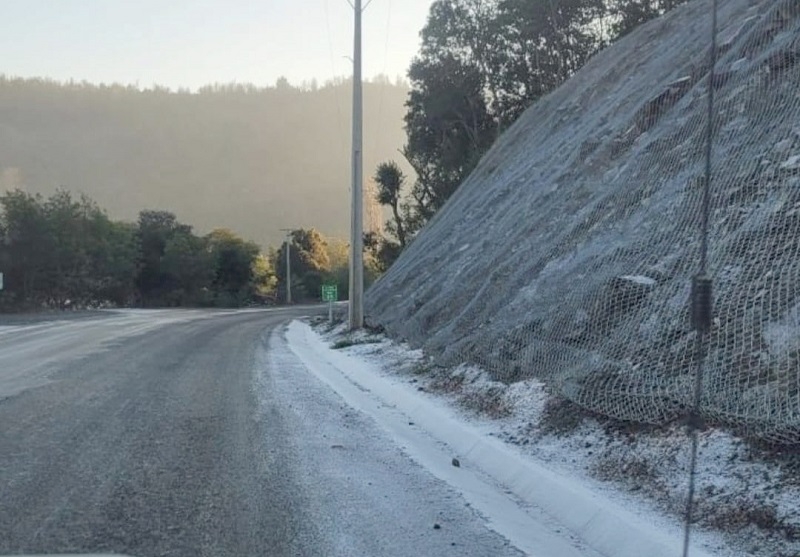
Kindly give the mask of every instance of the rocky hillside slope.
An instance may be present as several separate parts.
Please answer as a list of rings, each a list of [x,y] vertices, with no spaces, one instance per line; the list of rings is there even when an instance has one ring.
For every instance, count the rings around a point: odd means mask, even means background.
[[[533,376],[543,378],[552,390],[591,410],[622,419],[661,424],[681,416],[689,400],[694,371],[693,334],[688,317],[688,295],[692,277],[699,268],[700,227],[709,80],[715,94],[711,228],[709,267],[715,281],[715,320],[710,342],[703,406],[707,417],[776,441],[800,440],[800,299],[798,295],[800,221],[800,3],[796,0],[727,0],[719,3],[719,57],[713,81],[709,79],[711,1],[695,0],[646,25],[593,58],[579,73],[530,109],[499,140],[448,203],[367,296],[367,319],[430,353],[441,365],[474,362],[506,382]]]

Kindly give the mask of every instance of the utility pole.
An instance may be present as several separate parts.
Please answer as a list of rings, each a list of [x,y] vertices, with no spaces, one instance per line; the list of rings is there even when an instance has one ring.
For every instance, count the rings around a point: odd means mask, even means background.
[[[362,125],[363,111],[362,84],[362,50],[361,46],[362,6],[362,0],[354,0],[355,23],[354,27],[353,86],[352,161],[351,245],[349,283],[349,326],[351,330],[363,328],[363,240],[362,157],[363,129]]]
[[[282,229],[280,230],[287,233],[286,246],[286,273],[287,303],[289,306],[292,302],[291,293],[291,270],[290,259],[291,233],[294,231],[291,229]]]

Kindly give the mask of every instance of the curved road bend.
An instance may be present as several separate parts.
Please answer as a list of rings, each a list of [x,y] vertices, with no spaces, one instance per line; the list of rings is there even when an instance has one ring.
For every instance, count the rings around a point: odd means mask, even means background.
[[[520,554],[484,524],[459,495],[412,462],[370,420],[347,407],[339,397],[293,363],[271,356],[271,332],[311,309],[234,312],[189,311],[111,312],[73,320],[0,326],[0,555],[20,553],[122,553],[138,556],[409,556],[511,556]]]

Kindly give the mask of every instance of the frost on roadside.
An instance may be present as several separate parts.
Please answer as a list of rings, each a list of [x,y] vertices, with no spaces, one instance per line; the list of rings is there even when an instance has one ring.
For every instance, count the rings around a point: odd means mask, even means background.
[[[661,510],[677,518],[683,513],[687,488],[688,448],[685,430],[679,425],[657,428],[620,423],[587,414],[571,404],[550,396],[542,383],[532,378],[508,384],[494,380],[477,366],[463,364],[452,368],[437,367],[422,351],[390,340],[385,335],[368,331],[349,333],[343,324],[333,327],[321,322],[315,325],[316,330],[332,346],[346,340],[340,350],[378,365],[381,373],[401,378],[415,386],[421,395],[440,398],[459,410],[463,417],[532,457],[563,471],[606,486],[610,496],[635,497],[646,508]],[[791,556],[800,554],[800,457],[757,447],[729,433],[713,429],[701,433],[700,462],[698,477],[698,524],[711,538],[721,532],[727,545],[750,555]]]

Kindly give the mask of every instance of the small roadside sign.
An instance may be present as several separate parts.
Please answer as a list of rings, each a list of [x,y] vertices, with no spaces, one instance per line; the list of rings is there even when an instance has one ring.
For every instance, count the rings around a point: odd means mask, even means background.
[[[326,302],[334,302],[338,301],[338,290],[337,285],[322,285],[322,300]]]
[[[328,302],[329,308],[329,322],[333,322],[333,306],[334,302],[338,301],[338,290],[337,285],[333,284],[329,284],[325,285],[322,285],[322,299],[324,302]]]

